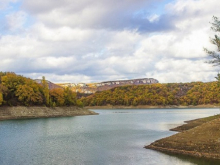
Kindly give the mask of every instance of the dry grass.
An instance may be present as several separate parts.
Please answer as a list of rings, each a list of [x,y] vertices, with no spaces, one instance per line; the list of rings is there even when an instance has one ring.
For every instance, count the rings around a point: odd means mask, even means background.
[[[180,132],[188,130],[198,126],[205,123],[215,119],[220,118],[220,115],[216,115],[208,117],[192,120],[188,121],[186,121],[184,122],[188,124],[185,124],[172,129],[169,130],[174,131]]]
[[[220,159],[220,115],[215,115],[217,116],[214,116],[197,120],[189,121],[187,125],[186,123],[183,128],[183,126],[178,128],[177,131],[183,131],[179,133],[169,137],[156,141],[150,145],[145,147],[147,148],[174,153],[178,153],[188,155],[199,157],[204,157],[209,158]]]

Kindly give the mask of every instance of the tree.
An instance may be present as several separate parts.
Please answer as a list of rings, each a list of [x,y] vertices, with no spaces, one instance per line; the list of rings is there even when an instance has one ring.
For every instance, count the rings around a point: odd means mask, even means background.
[[[0,93],[0,105],[2,105],[3,101],[3,95],[4,94]]]
[[[216,35],[220,32],[220,22],[218,18],[214,16],[213,17],[213,22],[211,23],[212,27],[211,25],[211,30],[217,33],[217,34],[215,34],[214,38],[210,38],[210,42],[218,47],[217,48],[215,51],[211,51],[206,48],[204,48],[204,50],[212,59],[213,60],[209,60],[208,63],[213,64],[215,66],[219,66],[220,64],[220,39],[218,35]]]
[[[53,107],[55,105],[59,106],[63,106],[65,101],[64,96],[64,89],[58,88],[57,88],[50,90],[51,103]]]
[[[44,100],[45,104],[48,106],[50,102],[49,91],[49,87],[47,82],[44,76],[42,78],[41,84],[42,83],[43,88],[43,92]]]
[[[35,104],[41,104],[43,100],[42,101],[41,93],[36,91],[34,91],[34,90],[30,85],[26,84],[24,85],[19,85],[17,91],[16,90],[15,94],[18,98],[19,101],[23,104],[27,106]]]
[[[69,106],[74,105],[76,105],[76,93],[72,92],[69,87],[68,87],[64,89],[64,93],[65,105]]]
[[[214,77],[217,79],[218,83],[218,87],[220,87],[220,72],[219,74],[218,72],[217,77]]]

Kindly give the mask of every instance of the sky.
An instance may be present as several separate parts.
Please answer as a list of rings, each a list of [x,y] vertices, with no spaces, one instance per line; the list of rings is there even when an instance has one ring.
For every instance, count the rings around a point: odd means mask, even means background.
[[[142,78],[155,78],[161,83],[169,83],[202,81],[204,82],[215,81],[215,77],[220,70],[220,67],[214,67],[204,61],[210,60],[207,55],[203,50],[204,47],[216,51],[216,47],[210,43],[210,37],[213,37],[215,33],[210,30],[213,15],[214,16],[220,17],[220,0],[110,0],[35,0],[0,0],[0,71],[6,72],[10,71],[33,79],[37,79],[45,76],[47,80],[57,83],[66,82],[76,83],[85,82],[98,82],[112,80],[118,80]]]

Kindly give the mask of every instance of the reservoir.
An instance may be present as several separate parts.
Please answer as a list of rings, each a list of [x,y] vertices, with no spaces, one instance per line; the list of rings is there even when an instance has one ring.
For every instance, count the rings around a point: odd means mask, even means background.
[[[133,109],[93,110],[100,115],[53,118],[37,119],[0,121],[0,164],[3,165],[207,165],[220,164],[218,161],[206,160],[176,155],[169,155],[164,153],[143,148],[144,146],[164,137],[177,133],[168,130],[184,123],[183,121],[219,114],[220,110],[216,109]]]

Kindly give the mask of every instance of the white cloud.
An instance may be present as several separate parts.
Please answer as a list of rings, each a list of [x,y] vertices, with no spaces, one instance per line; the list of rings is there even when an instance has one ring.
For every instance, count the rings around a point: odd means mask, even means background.
[[[46,44],[46,43],[41,42],[35,38],[28,35],[24,36],[14,35],[6,35],[0,38],[0,55],[1,59],[5,58],[9,58],[15,60],[19,58],[37,58],[42,56],[46,56],[50,54],[51,52]]]
[[[8,28],[13,31],[18,29],[23,28],[24,25],[27,19],[27,15],[26,13],[22,11],[18,11],[18,12],[11,13],[7,15],[6,16],[6,20]]]
[[[178,0],[174,3],[171,3],[167,5],[167,11],[168,11],[173,14],[179,15],[183,14],[186,16],[192,16],[196,17],[205,16],[207,17],[210,14],[217,13],[215,14],[219,13],[219,11],[217,7],[220,3],[218,0],[182,0]],[[176,13],[173,13],[174,12]]]
[[[87,82],[91,81],[95,82],[116,79],[147,77],[157,78],[161,82],[179,82],[202,81],[213,81],[216,73],[214,68],[204,62],[207,57],[202,47],[215,48],[209,42],[209,36],[213,35],[210,30],[210,22],[213,15],[219,16],[220,14],[216,7],[220,2],[213,0],[214,1],[201,0],[197,1],[193,0],[178,0],[168,5],[165,14],[160,16],[149,13],[148,20],[135,19],[129,22],[129,20],[134,12],[143,6],[148,7],[153,1],[102,1],[91,1],[87,0],[81,1],[58,0],[55,2],[51,0],[43,2],[44,1],[23,0],[23,11],[19,11],[8,14],[8,24],[11,29],[26,29],[18,34],[3,34],[0,38],[0,64],[3,71],[12,71],[35,78],[40,78],[43,74],[48,79],[55,82]],[[25,27],[25,21],[30,15],[35,18],[34,24],[29,27]],[[139,27],[132,26],[133,24],[138,25],[145,25],[151,30],[140,31]]]
[[[39,37],[39,39],[54,42],[58,42],[79,41],[84,41],[88,39],[92,34],[92,31],[88,29],[71,28],[67,26],[60,27],[58,28],[54,28],[52,29],[47,27],[43,24],[37,24],[33,26],[33,30],[36,35],[37,33],[37,37]]]
[[[71,82],[74,83],[78,83],[82,82],[83,83],[87,83],[91,82],[91,77],[82,75],[76,75],[64,74],[60,75],[56,74],[47,73],[41,72],[43,73],[30,73],[26,74],[26,76],[32,78],[34,77],[36,79],[41,79],[44,75],[46,79],[53,82],[60,83],[67,83]],[[22,74],[21,72],[20,74]]]
[[[142,21],[142,19],[137,17],[133,17],[137,10],[147,9],[151,7],[151,5],[161,0],[144,0],[146,1],[140,0],[131,0],[127,1],[125,0],[121,1],[113,0],[110,1],[106,0],[96,0],[98,1],[85,0],[79,1],[75,0],[71,1],[67,0],[56,0],[56,3],[52,0],[48,0],[47,2],[42,1],[28,0],[23,0],[23,8],[35,16],[38,20],[42,22],[46,25],[50,27],[55,27],[69,26],[75,28],[82,28],[105,29],[121,29],[125,28],[138,27],[142,24],[146,24],[148,20]]]

